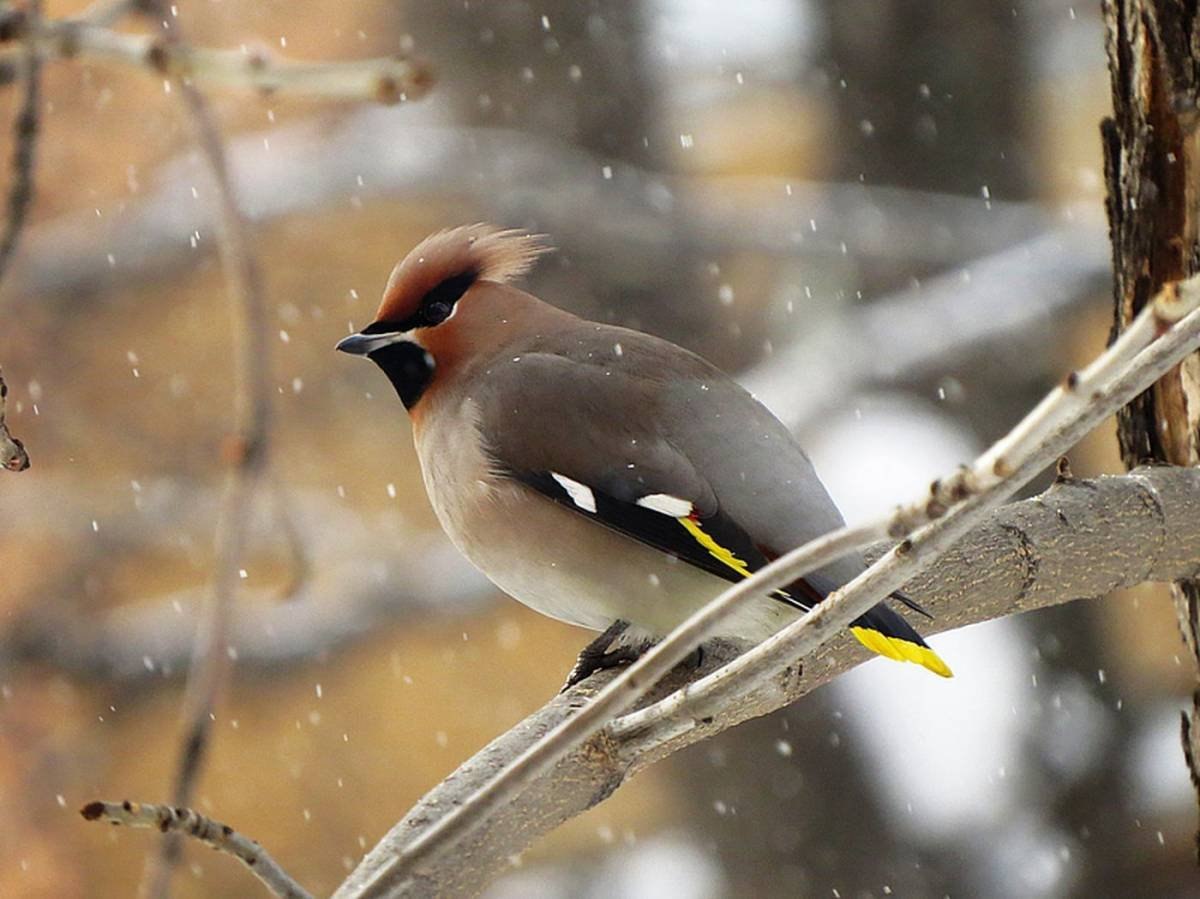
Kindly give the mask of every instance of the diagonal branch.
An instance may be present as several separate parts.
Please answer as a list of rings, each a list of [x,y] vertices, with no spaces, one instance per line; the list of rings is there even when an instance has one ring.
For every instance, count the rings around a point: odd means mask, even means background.
[[[205,816],[192,809],[126,801],[119,803],[98,801],[90,802],[79,811],[87,821],[101,821],[133,828],[153,828],[162,832],[190,836],[221,852],[231,855],[245,865],[279,899],[311,899],[311,895],[298,884],[259,844],[226,825]]]
[[[1200,342],[1200,280],[1189,282],[1185,301],[1174,288],[1164,291],[1102,355],[1080,373],[1073,372],[1003,438],[978,458],[974,464],[931,484],[930,497],[896,510],[890,519],[879,523],[891,538],[905,538],[867,571],[834,593],[805,616],[712,675],[657,704],[613,724],[614,731],[643,729],[652,722],[673,717],[685,722],[715,704],[734,701],[779,667],[781,659],[803,658],[933,562],[972,528],[981,515],[996,507],[1119,408],[1168,371]],[[1153,339],[1165,322],[1175,322],[1158,340]]]

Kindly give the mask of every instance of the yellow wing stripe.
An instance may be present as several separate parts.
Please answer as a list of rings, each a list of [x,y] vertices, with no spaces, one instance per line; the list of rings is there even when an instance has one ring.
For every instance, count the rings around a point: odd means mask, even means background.
[[[897,661],[908,661],[916,663],[940,676],[948,678],[953,677],[953,673],[946,663],[931,649],[903,639],[887,636],[876,630],[861,626],[851,628],[852,633],[862,644],[875,653]]]
[[[875,653],[896,661],[908,661],[916,663],[940,676],[948,678],[953,676],[951,669],[932,649],[900,638],[887,636],[876,630],[865,627],[852,627],[851,631],[862,644]],[[744,577],[750,577],[752,573],[745,562],[703,530],[699,522],[687,515],[676,518],[695,540],[720,562]]]
[[[744,577],[750,577],[752,573],[749,569],[746,562],[736,556],[728,549],[717,543],[709,534],[704,531],[699,522],[688,516],[682,516],[677,519],[695,540],[715,558]]]

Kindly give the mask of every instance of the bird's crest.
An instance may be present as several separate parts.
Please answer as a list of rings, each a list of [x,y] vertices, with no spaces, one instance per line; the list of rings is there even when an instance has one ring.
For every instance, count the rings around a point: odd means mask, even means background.
[[[501,229],[488,224],[479,223],[438,231],[421,242],[392,270],[375,320],[382,322],[402,322],[411,318],[428,299],[435,297],[452,304],[477,281],[506,282],[525,274],[541,255],[551,250],[541,235],[533,235],[519,229]]]

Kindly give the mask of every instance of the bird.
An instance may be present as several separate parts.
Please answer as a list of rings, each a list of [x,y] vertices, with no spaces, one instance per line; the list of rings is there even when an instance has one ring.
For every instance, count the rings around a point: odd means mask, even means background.
[[[627,661],[727,588],[791,549],[844,525],[842,516],[797,440],[771,412],[733,379],[694,353],[654,335],[578,317],[514,286],[551,247],[541,235],[479,223],[438,231],[417,244],[390,273],[374,321],[335,345],[343,353],[365,356],[382,370],[408,412],[423,479],[435,516],[456,548],[504,592],[544,615],[601,633],[580,654],[566,685]],[[715,635],[743,645],[760,642],[793,621],[866,568],[860,555],[850,554],[737,609]],[[897,610],[881,602],[849,625],[851,633],[872,652],[950,677],[953,672]],[[890,597],[922,611],[901,592]]]

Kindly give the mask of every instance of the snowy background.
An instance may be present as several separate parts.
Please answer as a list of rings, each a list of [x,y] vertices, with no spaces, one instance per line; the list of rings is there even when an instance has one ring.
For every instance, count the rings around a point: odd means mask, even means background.
[[[404,417],[377,372],[334,355],[333,342],[368,321],[392,263],[430,230],[482,218],[547,232],[561,249],[532,276],[535,293],[588,316],[654,331],[699,351],[744,379],[794,427],[850,521],[860,520],[910,497],[994,440],[1064,372],[1101,348],[1111,320],[1098,125],[1109,100],[1098,4],[892,0],[591,0],[362,3],[200,0],[180,6],[196,43],[280,46],[292,57],[330,59],[408,52],[429,60],[439,81],[426,101],[388,108],[214,93],[245,205],[255,218],[278,343],[272,346],[277,422],[273,466],[311,557],[310,590],[290,605],[277,596],[294,569],[269,501],[246,573],[248,616],[234,637],[235,685],[222,706],[198,806],[261,840],[309,888],[325,892],[423,792],[554,693],[588,634],[541,618],[490,589],[449,550],[426,504]],[[165,798],[192,615],[208,574],[221,438],[229,427],[229,327],[207,203],[176,105],[145,72],[58,62],[48,67],[36,219],[1,295],[0,355],[12,392],[10,423],[34,454],[34,469],[0,484],[0,896],[130,896],[149,836],[82,827],[75,810],[88,798]],[[1192,859],[1194,804],[1178,748],[1178,717],[1189,683],[1165,589],[1149,588],[933,638],[957,676],[947,683],[913,667],[874,660],[780,714],[745,725],[662,763],[524,855],[488,897],[1199,896]],[[237,895],[255,889],[234,863],[190,846],[179,896]],[[1111,423],[1071,456],[1077,475],[1120,470]],[[16,109],[12,90],[0,95],[5,121]],[[55,17],[83,5],[48,1]]]

